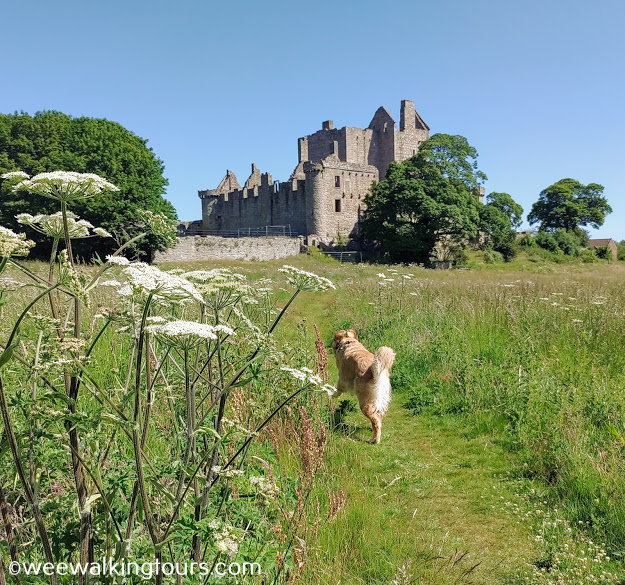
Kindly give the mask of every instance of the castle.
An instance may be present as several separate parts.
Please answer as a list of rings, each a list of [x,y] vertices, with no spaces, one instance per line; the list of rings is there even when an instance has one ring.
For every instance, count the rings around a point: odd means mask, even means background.
[[[393,161],[401,162],[415,155],[421,143],[429,138],[429,128],[415,109],[413,100],[402,100],[399,129],[387,110],[380,106],[366,129],[351,127],[335,128],[332,121],[323,122],[322,129],[298,140],[299,162],[288,180],[284,182],[273,181],[270,173],[262,173],[253,163],[251,173],[242,187],[233,172],[229,170],[216,189],[197,191],[202,203],[202,220],[189,225],[187,233],[221,233],[227,230],[255,229],[265,226],[289,226],[292,233],[307,236],[310,244],[331,243],[339,237],[354,237],[358,235],[358,224],[364,208],[364,199],[373,182],[384,178],[389,163]]]

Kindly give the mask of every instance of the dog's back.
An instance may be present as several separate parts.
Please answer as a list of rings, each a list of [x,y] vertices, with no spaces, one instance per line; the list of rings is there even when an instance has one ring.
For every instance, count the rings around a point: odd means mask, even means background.
[[[388,409],[391,398],[390,371],[395,359],[395,352],[390,347],[380,347],[374,355],[366,349],[357,339],[356,333],[352,330],[342,330],[335,333],[333,345],[339,376],[338,387],[339,393],[346,392],[355,394],[358,398],[361,409],[365,415],[371,418],[374,425],[374,441],[379,442],[378,422],[374,423],[372,419],[380,419],[379,426],[381,426],[381,419]]]

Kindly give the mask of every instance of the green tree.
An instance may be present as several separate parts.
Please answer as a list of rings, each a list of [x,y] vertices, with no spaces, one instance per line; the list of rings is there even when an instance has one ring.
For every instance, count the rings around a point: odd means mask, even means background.
[[[493,192],[486,197],[487,203],[480,209],[481,223],[481,229],[485,240],[484,245],[501,253],[505,260],[509,261],[515,257],[517,252],[516,241],[516,228],[522,223],[523,208],[511,198],[510,194]]]
[[[605,218],[612,210],[603,194],[604,187],[598,184],[592,183],[584,185],[574,179],[566,178],[559,181],[548,187],[541,192],[538,201],[533,205],[527,219],[531,225],[539,222],[541,231],[554,232],[559,228],[578,233],[586,225],[596,229],[604,223]]]
[[[438,241],[453,247],[461,247],[477,238],[480,227],[480,205],[477,193],[480,182],[487,178],[476,167],[477,152],[464,137],[438,134],[423,143],[417,155],[401,163],[390,163],[385,179],[373,185],[370,194],[365,198],[366,208],[362,225],[364,237],[383,247],[393,260],[426,262]]]
[[[141,227],[137,220],[139,208],[162,213],[174,220],[177,216],[171,203],[162,197],[168,182],[163,176],[164,166],[144,140],[117,123],[108,120],[83,117],[75,118],[57,111],[44,111],[31,116],[25,113],[0,114],[0,174],[21,169],[30,175],[50,171],[61,170],[99,174],[120,188],[120,192],[108,192],[84,201],[74,209],[79,216],[98,226],[103,227],[116,236],[117,240],[131,238]],[[49,244],[39,235],[16,223],[15,216],[20,213],[53,213],[57,211],[54,201],[30,197],[21,192],[13,192],[9,181],[3,181],[0,187],[0,224],[18,231],[27,231],[29,237],[38,242],[34,252],[40,257],[49,254]],[[88,259],[95,253],[102,255],[112,252],[118,245],[109,238],[94,238],[77,242],[75,254]],[[154,235],[136,244],[135,252],[142,254],[164,248],[171,243]]]

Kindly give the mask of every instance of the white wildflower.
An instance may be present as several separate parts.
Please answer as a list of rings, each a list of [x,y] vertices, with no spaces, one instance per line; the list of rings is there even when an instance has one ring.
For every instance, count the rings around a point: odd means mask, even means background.
[[[177,241],[177,222],[171,219],[164,214],[159,212],[153,212],[149,210],[137,209],[137,216],[144,221],[152,234],[159,236],[169,245],[174,245]]]
[[[99,286],[118,287],[122,286],[120,282],[116,280],[108,280],[106,281],[102,281],[98,282]]]
[[[216,532],[213,535],[216,548],[221,552],[233,555],[238,552],[238,544],[241,539],[236,533],[234,527],[225,522],[221,522],[218,520],[213,520],[207,525]]]
[[[278,271],[286,274],[287,281],[298,290],[310,292],[324,291],[330,288],[334,289],[336,288],[332,282],[328,279],[306,271],[300,270],[292,266],[285,265]]]
[[[106,229],[99,227],[97,227],[93,229],[94,233],[102,237],[112,237],[112,233],[111,235]]]
[[[222,268],[208,270],[199,270],[182,273],[182,277],[196,284],[198,289],[204,294],[213,294],[222,291],[227,291],[244,294],[249,294],[253,292],[247,284],[245,275],[235,273],[228,269]]]
[[[279,495],[280,491],[277,485],[266,478],[261,476],[250,476],[250,483],[256,487],[261,496],[267,499],[275,498]]]
[[[82,173],[63,171],[55,171],[38,174],[29,179],[25,179],[14,186],[13,191],[24,190],[62,201],[67,201],[83,199],[105,191],[119,191],[119,188],[98,175],[90,173]]]
[[[22,256],[27,255],[30,249],[34,246],[34,242],[27,240],[25,234],[18,234],[7,228],[0,226],[0,257],[4,258],[8,258],[11,256]]]
[[[321,388],[321,390],[326,392],[330,398],[331,397],[334,396],[334,395],[337,391],[337,389],[333,386],[329,384],[324,384]]]
[[[26,173],[22,171],[14,171],[3,174],[0,178],[5,179],[11,180],[16,179],[28,179],[29,175]]]
[[[154,297],[172,300],[179,300],[187,298],[195,298],[198,302],[203,303],[203,299],[200,293],[194,285],[186,279],[176,275],[165,272],[155,267],[142,262],[130,263],[124,267],[123,271],[128,279],[128,283],[134,293],[141,294],[152,293]]]
[[[22,224],[27,225],[39,232],[55,239],[63,239],[65,236],[64,222],[62,213],[60,211],[50,215],[44,215],[40,214],[35,216],[25,213],[20,214],[16,216],[17,221]],[[66,214],[67,222],[67,229],[70,238],[75,239],[90,237],[90,229],[94,229],[92,224],[86,220],[78,219],[75,214],[69,212]]]
[[[109,264],[123,266],[127,266],[131,263],[130,260],[124,257],[120,256],[116,256],[108,255],[110,256],[106,256],[106,260]]]
[[[322,386],[323,382],[321,378],[317,375],[313,373],[310,369],[307,368],[297,369],[284,366],[280,368],[283,371],[289,372],[294,378],[300,381],[316,386]]]
[[[376,275],[380,278],[386,278],[386,275],[383,273],[379,273]]]
[[[227,326],[223,325],[217,325],[213,327],[214,332],[222,332],[224,335],[228,335],[230,336],[234,335],[234,330]]]
[[[63,287],[63,288],[81,300],[85,305],[89,306],[89,298],[86,290],[79,276],[69,259],[66,248],[59,253],[58,259],[59,261],[60,281]]]
[[[166,342],[171,342],[185,346],[194,345],[203,341],[218,339],[215,330],[212,326],[192,321],[178,320],[164,323],[160,323],[148,326],[146,330],[156,335],[162,340]]]

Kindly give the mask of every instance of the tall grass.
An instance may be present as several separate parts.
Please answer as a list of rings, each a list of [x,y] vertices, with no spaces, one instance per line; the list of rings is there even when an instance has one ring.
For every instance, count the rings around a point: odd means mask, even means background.
[[[582,525],[592,538],[605,543],[614,556],[625,555],[625,442],[625,353],[623,269],[616,267],[613,271],[605,267],[594,271],[574,270],[548,275],[532,274],[460,273],[441,275],[418,271],[410,280],[402,279],[402,274],[385,271],[387,279],[354,280],[349,293],[365,301],[351,310],[350,324],[360,330],[368,346],[391,345],[398,354],[393,376],[394,391],[403,394],[409,408],[415,413],[463,415],[477,429],[498,433],[498,440],[517,456],[517,472],[545,483],[551,500],[559,505],[573,525]]]

